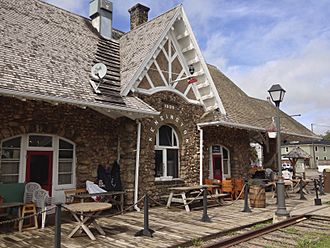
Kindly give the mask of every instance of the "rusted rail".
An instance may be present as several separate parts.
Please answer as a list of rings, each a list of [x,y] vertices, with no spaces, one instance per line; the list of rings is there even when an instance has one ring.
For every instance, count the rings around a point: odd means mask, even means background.
[[[282,228],[292,225],[305,220],[308,219],[308,216],[302,215],[294,217],[288,219],[268,226],[255,230],[247,232],[238,236],[237,236],[223,240],[217,242],[206,246],[202,246],[205,248],[215,248],[219,247],[224,248],[233,246],[238,244],[255,238],[275,231]]]

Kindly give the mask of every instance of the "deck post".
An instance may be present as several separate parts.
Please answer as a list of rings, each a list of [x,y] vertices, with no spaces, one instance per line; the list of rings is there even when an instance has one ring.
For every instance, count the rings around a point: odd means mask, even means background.
[[[319,175],[319,187],[320,195],[325,195],[323,185],[322,175]]]
[[[136,233],[135,236],[145,236],[152,237],[152,235],[154,232],[153,230],[149,228],[149,203],[148,194],[145,194],[144,199],[144,229],[141,230]]]
[[[244,210],[243,208],[242,212],[252,212],[249,206],[248,200],[249,188],[248,181],[246,177],[245,179],[244,194]]]
[[[305,196],[304,197],[303,186],[303,180],[301,179],[299,183],[300,189],[300,200],[307,200]]]
[[[314,185],[316,194],[316,198],[314,200],[315,205],[322,205],[321,200],[318,196],[318,190],[317,183],[317,179],[314,179]]]
[[[201,221],[204,222],[211,222],[211,221],[207,213],[207,187],[205,186],[203,186],[203,215]]]
[[[56,205],[55,214],[55,240],[54,247],[57,248],[61,248],[61,203],[57,203]]]

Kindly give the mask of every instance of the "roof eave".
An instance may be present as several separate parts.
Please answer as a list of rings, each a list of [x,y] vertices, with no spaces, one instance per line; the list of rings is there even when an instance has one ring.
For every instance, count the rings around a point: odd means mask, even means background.
[[[102,108],[108,110],[116,111],[119,112],[123,111],[124,112],[129,112],[137,114],[140,114],[144,116],[156,116],[160,114],[160,112],[151,110],[147,111],[136,109],[121,106],[113,105],[107,105],[93,102],[75,100],[59,97],[46,96],[38,94],[32,93],[21,92],[10,90],[0,88],[0,95],[15,97],[31,99],[32,100],[41,100],[51,102],[61,103],[74,105],[83,107],[98,108]]]

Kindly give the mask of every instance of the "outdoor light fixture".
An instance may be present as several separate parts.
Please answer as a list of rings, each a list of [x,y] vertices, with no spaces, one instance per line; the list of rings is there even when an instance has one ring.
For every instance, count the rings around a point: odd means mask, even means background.
[[[194,74],[195,70],[193,66],[194,65],[189,65],[189,72],[192,76]]]
[[[281,154],[281,146],[280,125],[280,112],[279,107],[281,102],[283,101],[284,95],[286,91],[278,84],[276,84],[271,87],[268,91],[270,95],[273,102],[275,103],[277,111],[276,121],[277,141],[277,157],[278,175],[278,179],[276,187],[277,189],[277,209],[275,213],[278,217],[288,217],[290,213],[286,210],[285,201],[285,188],[283,179],[282,175]]]
[[[274,84],[276,85],[272,85],[270,89],[268,91],[273,102],[275,103],[276,107],[279,107],[280,103],[282,102],[286,91],[278,84]]]

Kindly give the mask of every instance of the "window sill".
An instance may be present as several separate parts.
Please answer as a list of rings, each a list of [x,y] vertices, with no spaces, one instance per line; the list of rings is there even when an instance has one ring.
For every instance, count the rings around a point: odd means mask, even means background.
[[[182,185],[184,183],[183,179],[177,178],[176,178],[169,180],[159,180],[159,178],[156,178],[155,183],[156,187],[158,185],[173,185],[171,186],[178,185]]]

